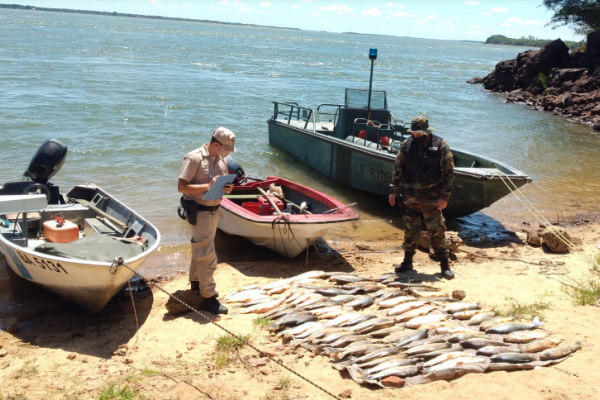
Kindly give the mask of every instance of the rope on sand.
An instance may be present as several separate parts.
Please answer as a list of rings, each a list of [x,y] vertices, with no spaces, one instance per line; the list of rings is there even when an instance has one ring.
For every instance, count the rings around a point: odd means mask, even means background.
[[[533,216],[537,219],[539,223],[549,230],[573,252],[591,264],[596,268],[600,268],[600,263],[577,249],[562,233],[552,226],[552,225],[530,201],[525,196],[516,185],[512,181],[509,176],[499,170],[497,174],[499,178]]]
[[[236,338],[245,345],[260,353],[265,354],[269,359],[288,371],[337,400],[340,400],[339,397],[305,377],[296,372],[254,346],[222,326],[218,324],[215,320],[193,308],[193,307],[179,299],[156,284],[132,269],[124,263],[122,258],[114,260],[113,264],[117,266],[123,266],[144,280],[152,286],[158,289],[193,312],[199,315],[204,319]]]

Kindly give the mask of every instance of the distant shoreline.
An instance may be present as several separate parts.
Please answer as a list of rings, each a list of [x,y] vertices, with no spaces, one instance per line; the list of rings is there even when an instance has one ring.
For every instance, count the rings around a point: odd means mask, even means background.
[[[156,16],[113,12],[68,9],[64,8],[54,8],[30,6],[26,6],[14,4],[8,4],[0,3],[0,8],[9,9],[15,9],[29,11],[36,11],[57,12],[82,14],[99,15],[113,17],[124,17],[150,19],[165,20],[169,20],[189,22],[208,23],[215,24],[243,26],[278,29],[296,30],[298,31],[302,30],[298,28],[281,27],[261,25],[230,22],[225,22],[209,20],[204,20],[185,18]]]

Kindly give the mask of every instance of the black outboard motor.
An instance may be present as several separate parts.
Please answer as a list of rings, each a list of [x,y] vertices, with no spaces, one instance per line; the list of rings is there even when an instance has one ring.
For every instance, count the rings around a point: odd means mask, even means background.
[[[229,174],[235,174],[236,176],[233,182],[234,185],[238,185],[242,184],[246,182],[246,178],[245,173],[240,163],[236,160],[230,155],[226,157],[226,160]]]
[[[67,147],[63,143],[56,139],[48,139],[37,150],[24,174],[24,176],[31,180],[16,182],[10,182],[3,185],[1,194],[10,195],[17,195],[33,193],[46,195],[49,204],[65,204],[59,192],[59,188],[48,181],[53,176],[60,170],[66,158],[67,152]]]

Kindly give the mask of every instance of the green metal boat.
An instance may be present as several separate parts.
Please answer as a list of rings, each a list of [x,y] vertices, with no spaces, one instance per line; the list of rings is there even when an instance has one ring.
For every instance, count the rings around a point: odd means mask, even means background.
[[[399,120],[388,110],[386,92],[346,88],[344,104],[321,104],[315,109],[306,108],[292,102],[274,102],[274,111],[268,122],[270,144],[288,153],[306,165],[335,181],[358,189],[380,195],[388,195],[397,152],[402,142],[410,136],[406,123]],[[509,178],[518,188],[532,181],[526,174],[510,166],[492,159],[451,147],[455,163],[455,177],[452,197],[444,214],[449,217],[465,216],[483,209],[510,193],[505,178]]]

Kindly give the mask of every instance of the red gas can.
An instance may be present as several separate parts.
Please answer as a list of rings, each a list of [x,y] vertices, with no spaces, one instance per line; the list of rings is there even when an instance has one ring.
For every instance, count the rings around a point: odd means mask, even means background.
[[[260,205],[260,215],[272,215],[275,211],[267,199],[263,197],[258,197],[258,201]],[[284,208],[284,203],[278,197],[270,196],[269,196],[271,200],[275,203],[279,210],[283,210]]]
[[[79,239],[79,227],[73,223],[64,219],[59,217],[55,217],[56,220],[52,221],[46,221],[43,225],[43,229],[44,235],[47,241],[55,243],[68,243],[73,241]]]

